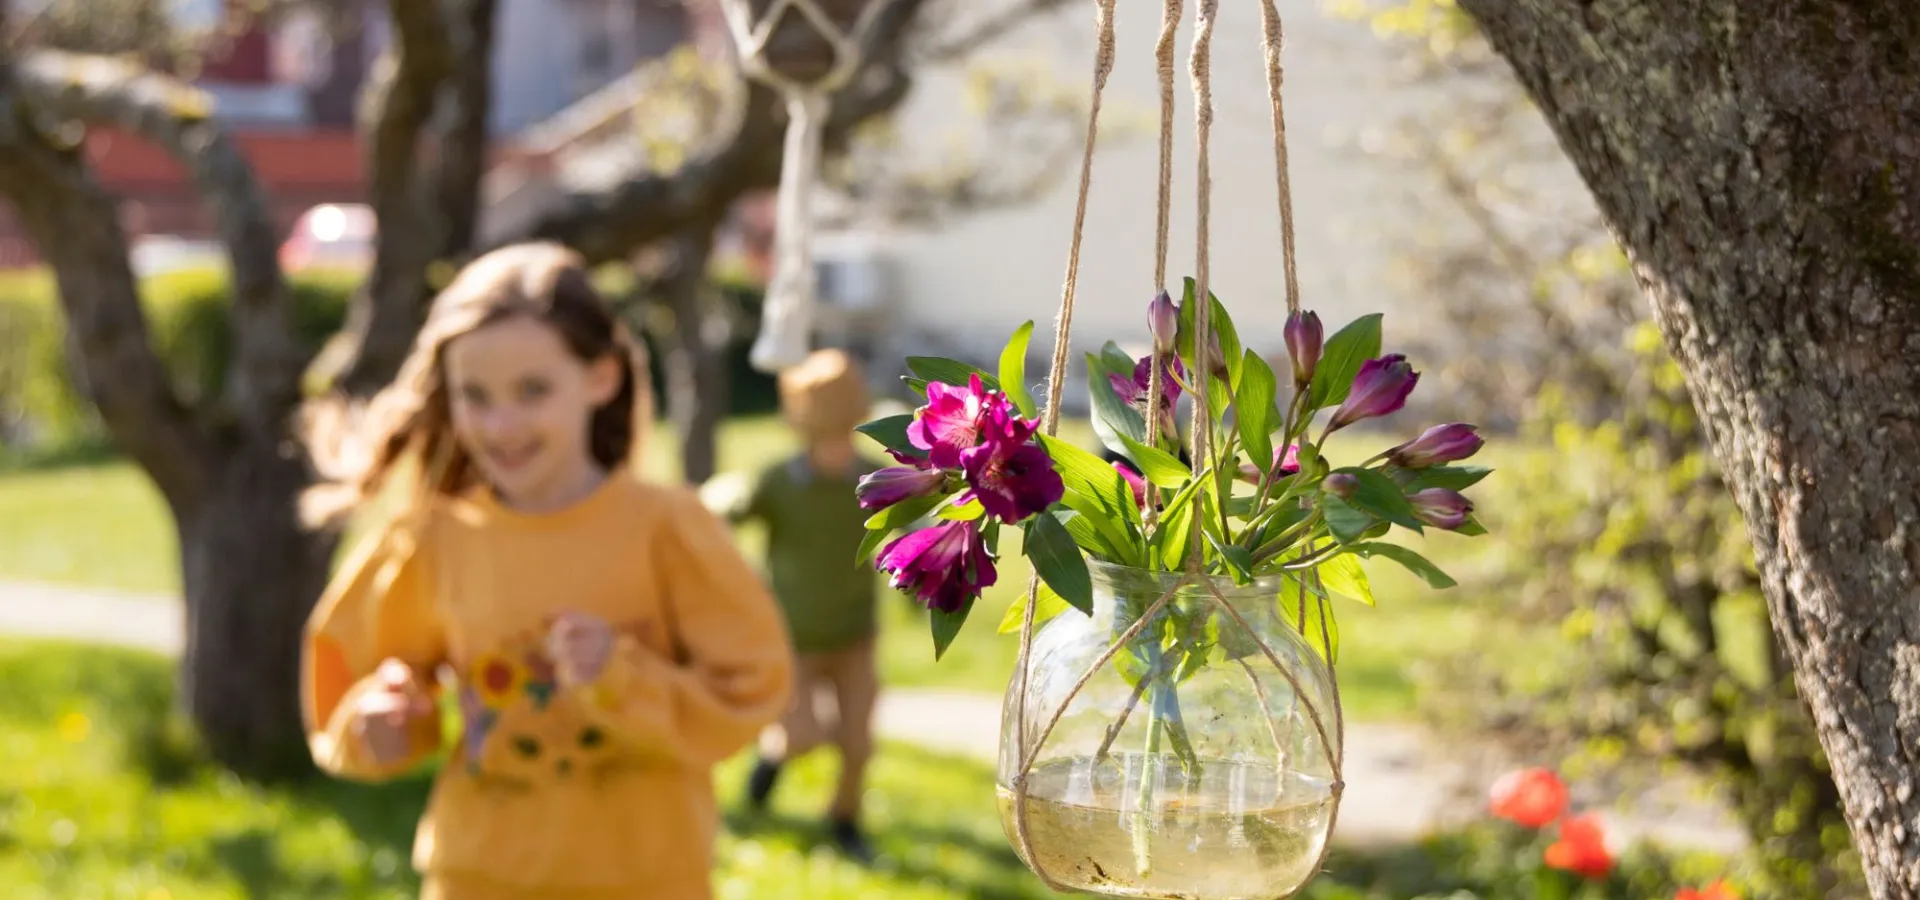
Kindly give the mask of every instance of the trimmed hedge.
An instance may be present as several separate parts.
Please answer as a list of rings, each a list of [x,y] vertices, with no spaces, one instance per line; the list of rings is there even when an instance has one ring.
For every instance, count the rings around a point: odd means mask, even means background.
[[[102,424],[74,371],[68,366],[64,347],[65,329],[50,273],[37,272],[0,275],[0,445],[25,443],[40,449],[58,449],[100,442],[106,438]],[[156,347],[177,393],[191,404],[219,393],[231,361],[230,296],[224,272],[197,268],[149,278],[142,284],[142,303]],[[303,274],[291,280],[297,337],[307,348],[316,349],[340,328],[358,278],[348,273]],[[777,407],[777,391],[771,378],[752,369],[747,359],[749,342],[742,340],[729,349],[734,413],[761,412]],[[730,286],[725,289],[757,317],[759,292]],[[662,351],[649,345],[656,390],[663,384]]]

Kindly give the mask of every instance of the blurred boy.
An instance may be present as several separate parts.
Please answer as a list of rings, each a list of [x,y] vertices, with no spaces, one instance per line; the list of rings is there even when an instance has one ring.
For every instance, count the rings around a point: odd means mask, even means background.
[[[766,565],[773,591],[784,610],[797,658],[794,702],[781,722],[765,731],[746,791],[754,810],[764,810],[785,763],[825,742],[834,744],[843,762],[838,787],[829,811],[829,831],[836,845],[851,857],[866,863],[873,858],[859,821],[864,772],[873,750],[872,721],[878,690],[875,654],[877,585],[873,570],[855,563],[869,513],[859,506],[854,492],[860,477],[882,466],[856,452],[853,430],[868,416],[869,398],[863,371],[841,350],[821,350],[779,376],[782,415],[803,440],[803,451],[766,469],[730,502],[710,490],[711,502],[736,522],[758,520],[767,527]],[[831,722],[823,722],[815,707],[820,693],[832,693],[835,711]]]

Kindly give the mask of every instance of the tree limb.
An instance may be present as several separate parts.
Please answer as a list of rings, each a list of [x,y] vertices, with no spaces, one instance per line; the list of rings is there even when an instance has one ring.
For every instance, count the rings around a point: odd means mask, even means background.
[[[299,394],[299,377],[305,360],[293,337],[289,299],[277,260],[277,234],[264,193],[248,161],[212,116],[211,99],[174,79],[116,59],[38,49],[24,56],[14,67],[12,87],[16,97],[47,118],[92,123],[107,123],[135,134],[168,152],[190,175],[199,193],[210,201],[232,273],[235,368],[227,383],[220,418],[232,418],[250,431],[276,435]]]
[[[606,192],[569,195],[515,233],[493,241],[498,245],[533,239],[555,240],[569,245],[595,263],[624,258],[639,248],[703,220],[716,221],[743,193],[775,187],[779,181],[785,120],[774,92],[756,84],[751,87],[737,126],[708,152],[669,174],[647,173]],[[892,109],[906,97],[911,81],[900,60],[903,39],[926,0],[873,0],[891,4],[879,14],[862,48],[863,72],[836,98],[827,128],[828,148],[842,147],[853,125]]]
[[[434,113],[438,93],[455,69],[454,50],[437,1],[402,0],[387,3],[395,37],[364,86],[359,124],[366,143],[368,198],[379,225],[374,260],[368,280],[352,300],[345,329],[332,340],[320,365],[336,387],[353,396],[369,396],[385,384],[409,351],[429,293],[426,286],[427,272],[444,243],[435,228],[433,187],[420,171],[421,133]]]
[[[188,408],[170,388],[169,375],[152,348],[115,200],[89,177],[76,147],[56,144],[34,123],[34,110],[16,91],[17,67],[5,66],[0,86],[0,187],[53,271],[67,328],[68,355],[113,437],[147,470],[174,509],[189,508],[205,491],[206,472],[199,463],[210,441]]]
[[[446,75],[445,108],[432,137],[439,158],[432,177],[435,203],[445,221],[437,258],[442,260],[457,259],[469,251],[475,241],[482,185],[488,162],[488,121],[491,105],[490,66],[494,37],[497,0],[466,0],[458,5],[447,32],[454,59]]]

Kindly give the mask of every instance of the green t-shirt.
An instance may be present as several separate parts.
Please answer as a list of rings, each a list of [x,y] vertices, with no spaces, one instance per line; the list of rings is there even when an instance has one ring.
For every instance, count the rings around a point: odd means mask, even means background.
[[[846,473],[832,476],[814,471],[803,454],[769,467],[759,475],[740,517],[760,520],[766,526],[766,567],[772,590],[786,614],[797,653],[821,653],[842,649],[877,632],[875,570],[855,561],[866,531],[864,523],[871,513],[859,506],[854,492],[860,477],[882,466],[858,457]]]

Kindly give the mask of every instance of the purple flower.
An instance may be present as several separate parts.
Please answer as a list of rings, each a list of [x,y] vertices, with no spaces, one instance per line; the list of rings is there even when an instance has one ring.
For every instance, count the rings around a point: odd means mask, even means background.
[[[1311,383],[1313,375],[1323,351],[1323,327],[1316,313],[1306,311],[1293,313],[1285,324],[1283,334],[1291,358],[1296,385],[1303,387]]]
[[[986,512],[1005,522],[1018,523],[1058,502],[1064,494],[1064,484],[1045,449],[1031,442],[1037,424],[1000,409],[989,416],[979,444],[962,452],[960,459],[968,484]]]
[[[1149,327],[1154,343],[1155,354],[1164,355],[1172,353],[1175,349],[1178,325],[1177,310],[1166,291],[1161,290],[1149,305]]]
[[[961,452],[979,443],[979,435],[991,411],[1005,409],[1007,402],[1003,394],[986,391],[980,378],[975,373],[965,389],[939,382],[930,382],[926,387],[928,403],[916,411],[914,420],[907,428],[908,441],[915,447],[927,451],[931,466],[951,469],[959,466]]]
[[[1337,429],[1364,419],[1388,415],[1402,408],[1418,380],[1420,374],[1412,370],[1403,354],[1390,354],[1364,362],[1353,381],[1347,399],[1335,410],[1330,428]]]
[[[944,484],[946,477],[945,472],[916,466],[894,466],[877,470],[861,478],[856,487],[855,493],[861,507],[867,509],[883,509],[907,499],[937,492]]]
[[[1477,434],[1476,427],[1469,424],[1453,423],[1431,427],[1414,440],[1395,448],[1389,452],[1389,459],[1396,465],[1411,469],[1419,469],[1464,459],[1473,455],[1484,445],[1484,440]]]
[[[1132,378],[1117,374],[1109,374],[1109,383],[1119,398],[1139,411],[1144,418],[1147,412],[1153,356],[1137,360]],[[1177,356],[1163,356],[1160,374],[1161,396],[1161,435],[1166,436],[1176,433],[1175,407],[1182,392],[1176,377],[1184,374],[1184,369]]]
[[[889,583],[895,588],[910,594],[929,608],[946,612],[956,612],[985,588],[995,583],[997,574],[985,547],[976,521],[947,521],[897,538],[883,550],[876,563],[878,569],[893,573]]]
[[[1465,523],[1473,508],[1471,501],[1457,491],[1443,488],[1427,488],[1408,496],[1416,517],[1429,525],[1448,530],[1456,529]]]
[[[1119,461],[1114,461],[1112,465],[1131,489],[1136,505],[1144,507],[1146,487],[1143,477],[1127,465]]]
[[[1356,492],[1359,485],[1358,477],[1350,473],[1336,472],[1328,475],[1321,483],[1322,489],[1343,499],[1351,499]]]

